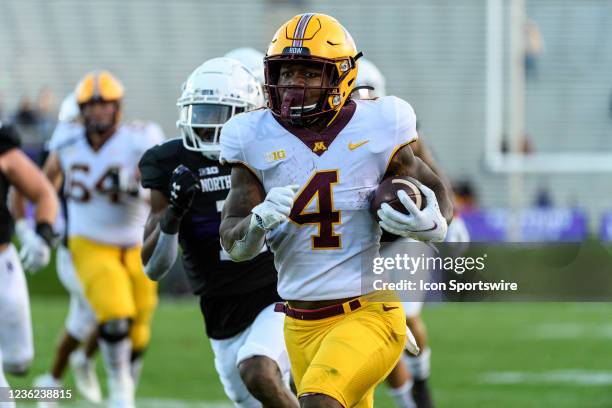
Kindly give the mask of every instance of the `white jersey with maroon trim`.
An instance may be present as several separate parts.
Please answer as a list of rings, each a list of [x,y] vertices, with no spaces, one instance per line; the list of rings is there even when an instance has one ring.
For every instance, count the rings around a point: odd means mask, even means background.
[[[237,115],[224,125],[221,136],[222,151],[220,159],[222,163],[239,163],[248,167],[258,178],[267,193],[271,188],[295,184],[300,186],[288,221],[267,234],[267,241],[275,256],[275,264],[279,274],[278,295],[287,300],[320,300],[344,298],[363,294],[362,276],[372,276],[372,259],[378,255],[380,230],[374,216],[369,210],[371,195],[383,177],[391,159],[397,150],[417,138],[415,113],[410,105],[397,97],[386,97],[375,100],[354,101],[345,106],[334,122],[320,134],[282,124],[274,118],[270,110],[260,110]]]
[[[60,123],[49,143],[49,150],[57,153],[65,176],[65,194],[68,204],[68,236],[81,236],[98,242],[127,247],[141,244],[144,226],[149,208],[142,190],[138,192],[138,162],[145,151],[165,139],[161,130],[156,124],[136,122],[120,125],[116,131],[101,147],[97,152],[93,150],[87,139],[82,125],[73,123]],[[123,186],[131,186],[128,193]]]

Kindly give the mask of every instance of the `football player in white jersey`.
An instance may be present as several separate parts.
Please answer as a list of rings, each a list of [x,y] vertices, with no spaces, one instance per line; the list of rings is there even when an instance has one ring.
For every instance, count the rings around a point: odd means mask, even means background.
[[[272,255],[266,248],[250,262],[235,263],[223,252],[219,240],[219,225],[221,218],[221,208],[230,188],[230,167],[219,165],[219,131],[229,118],[241,112],[260,108],[263,104],[263,90],[252,73],[237,60],[224,57],[207,60],[188,77],[177,104],[180,109],[178,125],[182,137],[169,140],[148,150],[140,161],[142,186],[151,189],[151,213],[147,222],[142,255],[146,274],[154,280],[160,280],[173,264],[181,248],[182,265],[194,294],[200,297],[200,306],[208,335],[215,357],[215,367],[227,395],[238,408],[277,407],[298,407],[297,400],[285,383],[289,377],[289,363],[283,336],[283,316],[274,312],[274,304],[281,300],[277,292],[277,277]]]
[[[150,338],[150,324],[157,301],[156,284],[145,277],[140,258],[143,228],[149,208],[148,191],[139,187],[137,163],[146,150],[164,139],[158,126],[146,123],[121,123],[121,103],[124,93],[122,84],[108,71],[89,72],[78,84],[75,93],[80,108],[82,123],[59,123],[49,147],[51,152],[45,166],[45,172],[56,185],[58,179],[64,176],[68,211],[68,245],[74,266],[86,298],[94,311],[98,325],[98,341],[107,372],[111,407],[134,407],[134,394],[142,363],[142,357]]]
[[[9,124],[0,122],[0,283],[0,358],[0,398],[4,399],[8,397],[8,384],[4,375],[4,371],[17,375],[25,375],[31,364],[34,354],[29,299],[25,277],[19,257],[23,259],[23,266],[30,271],[36,271],[46,266],[50,258],[50,249],[54,236],[51,225],[55,219],[58,207],[57,198],[50,183],[38,169],[19,148],[20,141],[16,129]],[[11,241],[15,224],[7,204],[9,187],[12,186],[36,205],[35,214],[36,228],[27,230],[20,236],[21,248],[19,256]],[[13,402],[0,403],[4,407],[15,407]]]
[[[67,245],[66,219],[62,218],[64,229],[64,238],[57,248],[56,259],[56,268],[60,282],[68,292],[70,297],[68,314],[66,318],[64,330],[57,346],[50,371],[35,378],[33,383],[34,387],[61,387],[61,381],[69,362],[73,370],[76,386],[83,397],[94,403],[100,403],[102,399],[101,391],[97,377],[93,355],[97,348],[97,337],[95,331],[97,323],[94,312],[84,296],[82,288],[75,271]],[[59,123],[77,123],[80,119],[80,112],[74,92],[70,94],[63,99],[58,116]],[[54,404],[39,400],[38,407],[55,406]],[[26,221],[22,219],[17,222],[17,230],[22,229]],[[63,200],[64,214],[66,210],[65,200]],[[45,155],[49,154],[47,146]],[[50,141],[51,146],[56,142]]]
[[[372,407],[374,389],[390,372],[399,359],[406,340],[406,324],[401,304],[389,294],[375,292],[367,283],[372,273],[372,262],[378,255],[380,227],[397,235],[428,241],[443,241],[452,213],[452,205],[443,182],[419,159],[415,158],[409,146],[417,137],[415,115],[409,104],[395,96],[369,101],[352,101],[350,96],[357,74],[357,60],[360,56],[348,31],[333,18],[322,14],[308,13],[296,16],[279,28],[270,44],[265,61],[266,86],[270,108],[241,114],[231,119],[222,129],[220,161],[233,165],[230,193],[225,203],[220,231],[223,247],[236,262],[250,259],[259,252],[265,240],[273,251],[279,276],[278,292],[288,303],[276,305],[285,315],[285,339],[301,407]],[[371,194],[383,179],[393,175],[410,175],[421,181],[420,188],[427,199],[427,205],[420,211],[403,191],[397,195],[410,214],[406,215],[384,204],[378,212],[379,222],[369,210]]]

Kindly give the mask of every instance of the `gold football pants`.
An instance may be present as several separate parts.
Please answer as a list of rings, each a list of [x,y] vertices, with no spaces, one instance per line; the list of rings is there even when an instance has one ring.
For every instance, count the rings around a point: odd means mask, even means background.
[[[69,242],[69,247],[76,272],[82,285],[85,296],[94,310],[99,323],[126,318],[131,320],[130,337],[134,350],[143,350],[150,340],[150,326],[154,310],[157,303],[157,284],[147,278],[143,270],[140,256],[141,246],[123,248],[90,240],[83,237],[70,237]]]
[[[377,384],[384,380],[399,360],[406,341],[406,326],[404,313],[400,302],[375,302],[365,296],[359,299],[366,305],[351,312],[347,306],[343,309],[349,313],[318,320],[300,320],[286,316],[284,330],[286,344],[291,363],[292,374],[298,391],[298,396],[311,393],[325,394],[334,398],[345,407],[373,407],[374,390]]]

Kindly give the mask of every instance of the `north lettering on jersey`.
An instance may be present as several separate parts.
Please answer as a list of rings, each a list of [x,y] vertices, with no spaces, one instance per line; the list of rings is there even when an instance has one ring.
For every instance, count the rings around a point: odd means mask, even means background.
[[[203,193],[209,192],[225,190],[229,190],[231,186],[231,175],[225,175],[221,176],[208,178],[200,178],[201,189]]]

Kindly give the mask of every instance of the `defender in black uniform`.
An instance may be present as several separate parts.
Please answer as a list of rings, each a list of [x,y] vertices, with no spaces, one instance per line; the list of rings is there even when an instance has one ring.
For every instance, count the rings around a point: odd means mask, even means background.
[[[15,248],[10,241],[15,225],[7,205],[9,186],[14,187],[36,205],[35,217],[37,224],[35,230],[30,228],[21,237],[21,257],[26,268],[35,271],[47,265],[50,255],[50,249],[54,236],[51,226],[57,214],[58,202],[53,188],[36,166],[19,148],[19,138],[15,128],[0,122],[0,299],[0,387],[8,387],[4,374],[4,370],[11,373],[21,375],[26,374],[34,355],[28,293],[23,269]]]
[[[215,366],[229,398],[239,407],[274,406],[298,407],[297,400],[285,385],[288,378],[289,364],[283,337],[283,316],[273,312],[273,304],[280,299],[276,290],[277,274],[274,268],[272,254],[266,250],[249,262],[233,263],[220,247],[219,232],[222,206],[230,187],[230,168],[218,164],[220,127],[234,114],[261,106],[263,101],[261,88],[250,71],[237,61],[229,58],[217,58],[206,62],[194,71],[185,84],[178,105],[182,108],[178,124],[183,138],[172,139],[147,151],[139,163],[143,187],[150,189],[152,210],[145,231],[145,239],[142,255],[146,274],[154,280],[161,279],[172,265],[176,257],[179,243],[182,248],[182,261],[193,292],[200,297],[200,304],[215,357]]]

